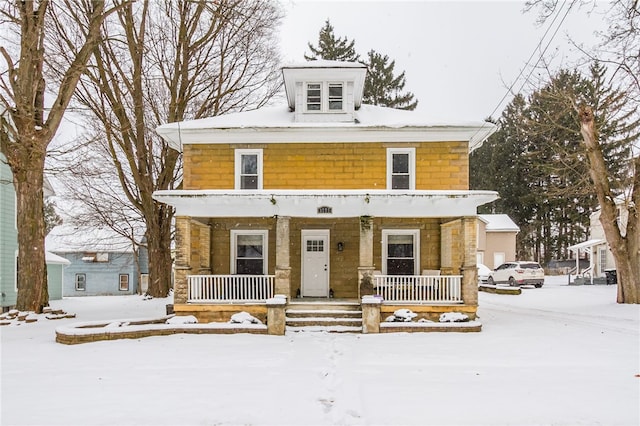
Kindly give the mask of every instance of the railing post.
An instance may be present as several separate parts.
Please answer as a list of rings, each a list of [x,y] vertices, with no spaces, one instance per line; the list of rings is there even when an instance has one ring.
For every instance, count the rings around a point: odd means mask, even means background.
[[[287,296],[278,294],[266,301],[267,307],[267,331],[269,335],[284,335],[286,330],[286,323],[285,310],[287,302]]]

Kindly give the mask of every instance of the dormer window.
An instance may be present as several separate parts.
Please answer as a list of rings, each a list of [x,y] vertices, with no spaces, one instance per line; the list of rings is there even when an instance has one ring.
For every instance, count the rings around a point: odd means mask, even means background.
[[[344,83],[307,83],[306,88],[306,112],[342,112],[344,109],[344,100],[343,96],[344,90]]]
[[[329,111],[342,111],[343,107],[343,83],[329,83],[328,88],[329,86],[329,100],[328,98],[329,106]]]
[[[321,83],[309,83],[307,86],[307,111],[321,111],[322,96]]]

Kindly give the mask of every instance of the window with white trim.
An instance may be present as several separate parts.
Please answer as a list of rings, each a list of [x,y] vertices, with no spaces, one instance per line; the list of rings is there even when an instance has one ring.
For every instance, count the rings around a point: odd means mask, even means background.
[[[387,151],[387,189],[399,190],[406,189],[411,190],[415,189],[415,148],[389,148]]]
[[[231,274],[256,275],[264,275],[267,273],[268,247],[268,230],[231,230]]]
[[[75,287],[76,291],[85,291],[86,289],[86,274],[82,273],[77,273],[79,274],[75,274]]]
[[[235,149],[235,189],[262,189],[262,179],[263,157],[262,149]]]
[[[307,112],[340,112],[344,111],[344,83],[340,82],[326,82],[322,83],[306,83],[306,98],[305,103]]]
[[[607,250],[604,248],[598,248],[598,253],[599,271],[600,275],[604,274],[605,271],[607,266]]]
[[[321,83],[307,83],[306,100],[306,107],[307,111],[320,111],[322,104],[322,87]]]
[[[129,275],[127,274],[119,274],[119,290],[122,291],[128,291],[129,289]]]
[[[383,274],[390,275],[417,275],[420,269],[419,260],[419,230],[382,230]]]
[[[329,97],[328,98],[328,106],[330,111],[343,111],[343,83],[329,83],[328,86]]]

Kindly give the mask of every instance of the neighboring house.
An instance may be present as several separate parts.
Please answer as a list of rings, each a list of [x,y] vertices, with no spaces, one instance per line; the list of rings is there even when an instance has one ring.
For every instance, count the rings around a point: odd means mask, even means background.
[[[6,162],[4,155],[0,153],[0,307],[5,311],[14,307],[17,301],[17,293],[18,271],[17,263],[18,253],[18,241],[16,215],[16,197],[11,169]],[[65,260],[47,251],[46,256],[49,300],[62,299],[62,282],[61,277],[64,266],[69,262]],[[44,185],[44,196],[49,197],[55,195],[50,183],[45,176]]]
[[[125,295],[138,293],[140,279],[139,266],[136,258],[137,254],[130,240],[121,236],[108,228],[84,227],[78,227],[71,225],[58,225],[46,236],[46,245],[48,250],[68,260],[70,264],[64,271],[63,296]]]
[[[469,152],[478,146],[496,129],[492,124],[480,122],[455,124],[431,123],[422,114],[361,104],[366,67],[360,64],[320,61],[282,67],[288,104],[197,120],[161,125],[156,131],[184,156],[183,190],[156,191],[153,198],[176,207],[176,251],[174,297],[176,313],[196,315],[201,318],[222,318],[253,303],[253,311],[263,315],[266,299],[278,293],[301,302],[318,298],[357,299],[368,293],[382,295],[387,310],[406,303],[423,304],[424,310],[433,313],[454,310],[475,315],[477,304],[476,250],[477,236],[477,207],[498,198],[494,191],[469,191]],[[410,295],[407,290],[422,289]]]
[[[507,214],[480,214],[478,224],[479,228],[478,237],[478,263],[484,264],[491,269],[494,269],[506,261],[516,260],[516,237],[520,229]]]
[[[576,263],[574,274],[584,278],[590,278],[592,283],[594,278],[606,278],[606,271],[611,270],[616,268],[614,259],[608,244],[606,238],[600,219],[600,208],[590,214],[590,227],[589,231],[590,239],[581,243],[568,247],[573,252]],[[628,217],[628,211],[622,198],[617,198],[616,203],[618,211],[618,215],[617,222],[623,236],[625,236]],[[586,257],[589,261],[589,266],[582,269],[579,260]]]

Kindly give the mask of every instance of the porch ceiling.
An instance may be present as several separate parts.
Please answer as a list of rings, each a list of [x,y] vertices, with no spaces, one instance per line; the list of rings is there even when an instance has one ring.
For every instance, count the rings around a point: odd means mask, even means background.
[[[499,195],[494,191],[438,191],[340,190],[262,190],[258,191],[236,190],[167,190],[154,192],[153,198],[161,202],[174,206],[178,216],[204,217],[262,217],[281,216],[315,218],[340,218],[364,216],[410,218],[476,216],[477,207],[497,199]]]

